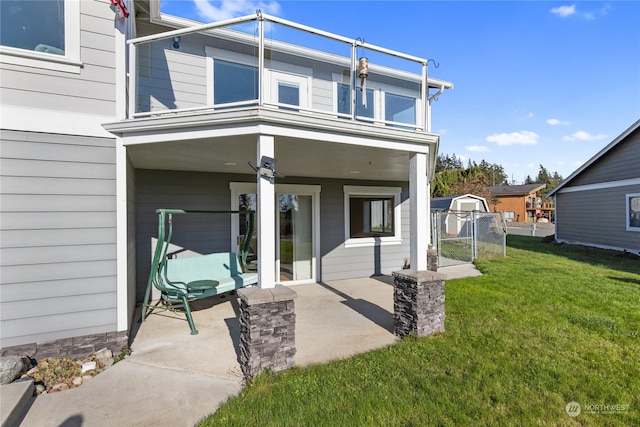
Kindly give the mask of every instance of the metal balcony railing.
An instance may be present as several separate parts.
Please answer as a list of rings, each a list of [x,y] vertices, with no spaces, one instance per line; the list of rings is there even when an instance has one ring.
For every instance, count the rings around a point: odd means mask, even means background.
[[[278,109],[297,114],[332,117],[374,125],[387,126],[419,132],[430,132],[430,102],[446,89],[452,87],[451,83],[428,77],[429,60],[390,50],[367,43],[362,39],[351,39],[274,17],[259,12],[254,15],[140,37],[129,41],[128,117],[132,119],[153,116],[206,113],[260,107]]]

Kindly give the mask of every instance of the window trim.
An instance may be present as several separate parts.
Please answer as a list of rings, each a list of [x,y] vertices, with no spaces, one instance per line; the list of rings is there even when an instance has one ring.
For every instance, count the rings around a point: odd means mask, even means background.
[[[275,194],[293,194],[312,197],[312,238],[313,242],[312,249],[312,278],[307,279],[287,281],[287,285],[294,285],[306,283],[316,283],[321,276],[321,249],[320,242],[321,238],[320,219],[320,202],[321,186],[308,184],[275,184]],[[257,182],[241,182],[229,181],[230,196],[230,206],[233,211],[239,209],[238,196],[244,193],[257,194]],[[239,253],[237,238],[240,229],[239,222],[239,217],[236,215],[231,215],[231,233],[230,237],[232,250]],[[276,252],[276,271],[279,272],[280,268],[280,259]],[[277,242],[278,237],[274,235],[274,243]]]
[[[374,118],[367,118],[356,116],[364,121],[370,121],[378,125],[385,126],[401,126],[405,125],[410,128],[422,128],[424,125],[422,118],[422,111],[421,94],[417,91],[377,82],[374,80],[367,80],[367,90],[373,90],[374,114]],[[406,124],[395,122],[387,122],[385,118],[386,114],[385,102],[387,93],[398,96],[413,98],[415,102],[415,116],[416,122],[413,124]],[[333,112],[341,117],[350,117],[351,113],[347,114],[338,112],[338,102],[339,84],[350,86],[350,77],[337,73],[332,73],[333,101]]]
[[[65,55],[59,55],[0,45],[0,62],[15,65],[59,71],[79,74],[82,66],[80,59],[80,0],[65,0],[64,4],[65,48]]]
[[[300,110],[306,110],[311,107],[312,99],[312,70],[295,64],[291,64],[269,60],[270,68],[265,63],[263,78],[264,103],[287,108],[296,108],[286,104],[279,104],[277,97],[277,82],[284,82],[299,86],[300,90]],[[217,48],[205,45],[207,89],[207,105],[215,107],[214,100],[214,61],[217,59],[238,64],[259,68],[258,58],[241,53]],[[260,101],[256,99],[231,104],[255,104]],[[258,95],[260,98],[260,87]],[[262,82],[258,81],[258,86]]]
[[[270,69],[266,69],[266,73],[268,91],[267,102],[279,106],[286,108],[292,108],[309,109],[310,107],[312,81],[311,80],[311,76],[295,74],[285,71]],[[282,83],[297,87],[299,91],[299,106],[281,103],[278,96],[279,83]]]
[[[214,101],[214,93],[215,89],[214,84],[214,61],[217,59],[224,61],[252,67],[259,68],[258,63],[258,58],[227,50],[220,49],[210,46],[205,46],[206,66],[206,76],[207,80],[206,85],[207,89],[207,106],[215,106]],[[258,90],[258,99],[242,101],[241,103],[245,103],[249,104],[254,103],[258,103],[260,94]],[[259,80],[257,85],[260,85]]]
[[[355,247],[365,247],[391,245],[398,245],[402,243],[401,215],[402,209],[401,197],[402,187],[353,186],[346,185],[343,187],[344,195],[344,245],[346,248]],[[350,238],[350,200],[351,196],[386,197],[393,196],[395,205],[393,212],[394,216],[393,220],[394,228],[394,232],[393,236],[370,237],[354,238]]]
[[[626,231],[640,232],[640,227],[637,227],[631,226],[631,220],[630,222],[631,216],[630,203],[632,198],[640,198],[640,193],[629,193],[625,195],[625,202],[626,221],[625,219],[626,227]]]

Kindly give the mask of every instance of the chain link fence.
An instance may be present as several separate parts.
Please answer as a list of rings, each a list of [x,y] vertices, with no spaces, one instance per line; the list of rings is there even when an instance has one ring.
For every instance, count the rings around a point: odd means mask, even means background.
[[[483,259],[506,256],[506,239],[507,229],[502,214],[471,211],[449,211],[440,211],[432,213],[432,244],[437,249],[438,257],[438,267],[442,267],[470,263],[477,259]]]

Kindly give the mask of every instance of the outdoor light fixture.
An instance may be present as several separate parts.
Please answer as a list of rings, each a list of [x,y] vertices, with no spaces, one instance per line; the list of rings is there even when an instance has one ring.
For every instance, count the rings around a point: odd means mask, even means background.
[[[179,36],[175,36],[173,39],[173,48],[175,49],[179,49],[180,47],[180,43],[181,37]]]
[[[253,170],[259,173],[261,177],[267,179],[273,184],[276,178],[284,178],[285,176],[281,174],[275,173],[275,164],[277,163],[277,159],[266,156],[261,156],[260,166],[255,166],[250,160],[248,163]]]

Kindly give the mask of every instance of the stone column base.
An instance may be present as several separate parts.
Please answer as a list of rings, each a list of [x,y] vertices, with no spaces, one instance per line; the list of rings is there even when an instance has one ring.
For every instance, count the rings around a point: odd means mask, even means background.
[[[428,249],[427,252],[427,269],[430,271],[437,272],[438,266],[438,254],[437,250],[433,249]]]
[[[445,305],[444,284],[445,274],[429,271],[403,270],[391,273],[394,278],[394,334],[402,338],[410,335],[425,336],[444,331]]]
[[[246,379],[250,379],[267,369],[278,371],[288,369],[294,365],[295,347],[295,306],[294,301],[297,295],[294,291],[278,284],[275,288],[261,289],[257,287],[244,288],[237,291],[240,298],[240,365]]]

